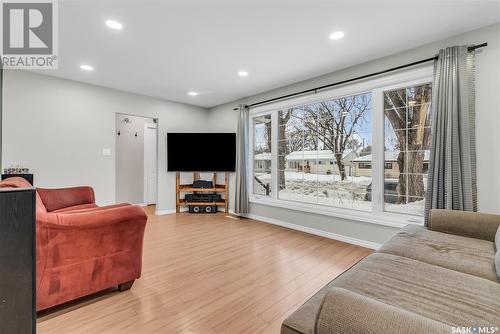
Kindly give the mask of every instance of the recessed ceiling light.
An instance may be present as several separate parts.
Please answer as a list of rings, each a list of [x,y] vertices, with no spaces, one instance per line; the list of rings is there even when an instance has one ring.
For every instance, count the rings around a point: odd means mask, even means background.
[[[244,77],[248,76],[248,72],[246,71],[239,71],[238,74],[240,77]]]
[[[341,31],[336,31],[338,32],[334,32],[330,35],[330,39],[334,40],[338,40],[344,37],[345,35],[345,33]]]
[[[94,69],[93,67],[87,64],[81,64],[80,67],[80,69],[87,71],[93,71]]]
[[[124,27],[123,26],[120,22],[113,20],[108,20],[105,22],[108,27],[115,30],[120,30]]]
[[[189,94],[187,95],[191,96],[195,96],[199,95],[199,93],[192,91],[187,93]]]

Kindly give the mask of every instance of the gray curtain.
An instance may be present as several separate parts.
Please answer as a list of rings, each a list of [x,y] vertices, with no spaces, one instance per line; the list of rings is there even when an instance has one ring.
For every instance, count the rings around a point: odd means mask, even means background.
[[[474,52],[468,52],[466,46],[457,46],[440,50],[438,58],[435,64],[433,87],[433,97],[432,142],[426,199],[425,218],[426,227],[428,225],[428,214],[430,209],[449,209],[467,211],[477,211],[476,163],[475,134]]]
[[[238,124],[236,162],[236,185],[235,208],[235,214],[241,215],[248,214],[249,209],[247,179],[249,136],[249,107],[244,105],[239,105],[238,112]]]

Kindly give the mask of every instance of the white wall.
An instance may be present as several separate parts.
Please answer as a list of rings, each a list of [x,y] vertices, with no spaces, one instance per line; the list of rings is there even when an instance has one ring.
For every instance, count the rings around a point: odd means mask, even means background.
[[[115,161],[116,173],[116,201],[137,204],[144,203],[144,152],[144,126],[147,124],[153,124],[153,119],[144,117],[125,115],[127,114],[117,114],[116,119],[116,132],[120,131],[120,135],[115,135],[116,143],[116,157]],[[123,120],[128,119],[128,123]]]
[[[63,187],[81,185],[90,185],[94,187],[98,204],[110,204],[115,202],[115,119],[116,112],[159,119],[158,194],[158,210],[175,210],[175,174],[165,172],[165,135],[167,131],[202,131],[206,129],[207,112],[203,108],[132,94],[110,89],[23,71],[7,70],[4,73],[3,96],[3,138],[2,142],[3,156],[3,166],[19,161],[34,171],[36,187]],[[111,148],[111,156],[103,156],[102,148]]]
[[[209,126],[212,131],[235,131],[237,122],[237,112],[232,110],[240,103],[247,104],[323,85],[378,71],[430,57],[436,54],[439,49],[454,45],[488,43],[487,47],[477,51],[476,64],[476,109],[478,197],[479,211],[493,213],[500,213],[500,156],[497,145],[500,125],[500,23],[492,26],[487,27],[380,59],[359,65],[319,77],[212,108],[209,112]],[[341,235],[345,237],[364,240],[375,243],[381,243],[388,239],[398,229],[390,227],[357,222],[262,205],[252,204],[250,210],[251,214],[295,224],[304,227]],[[230,203],[230,207],[234,208],[234,203]],[[233,190],[235,182],[231,182]]]

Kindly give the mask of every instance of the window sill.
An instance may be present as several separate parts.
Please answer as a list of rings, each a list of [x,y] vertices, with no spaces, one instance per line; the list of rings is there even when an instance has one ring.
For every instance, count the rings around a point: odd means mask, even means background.
[[[410,224],[423,225],[423,217],[418,217],[401,214],[388,213],[376,214],[371,212],[367,212],[349,209],[336,208],[322,205],[318,205],[298,202],[283,200],[278,200],[256,195],[250,195],[249,202],[257,204],[275,207],[302,212],[312,213],[322,215],[350,220],[392,227],[400,228]]]

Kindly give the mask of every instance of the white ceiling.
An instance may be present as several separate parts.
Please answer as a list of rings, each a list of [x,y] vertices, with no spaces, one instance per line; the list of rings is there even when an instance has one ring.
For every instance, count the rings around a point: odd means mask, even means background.
[[[178,1],[69,1],[59,0],[59,70],[45,72],[46,74],[205,107],[214,106],[401,51],[500,21],[499,1],[321,1],[279,1],[273,2],[253,1]],[[103,22],[108,19],[115,19],[123,24],[123,31],[112,31]],[[345,38],[338,41],[329,40],[329,34],[339,30],[346,32]],[[78,66],[86,62],[96,69],[91,72],[83,72]],[[236,74],[240,70],[248,70],[249,76],[243,79]],[[199,96],[187,96],[188,91],[200,92]]]

